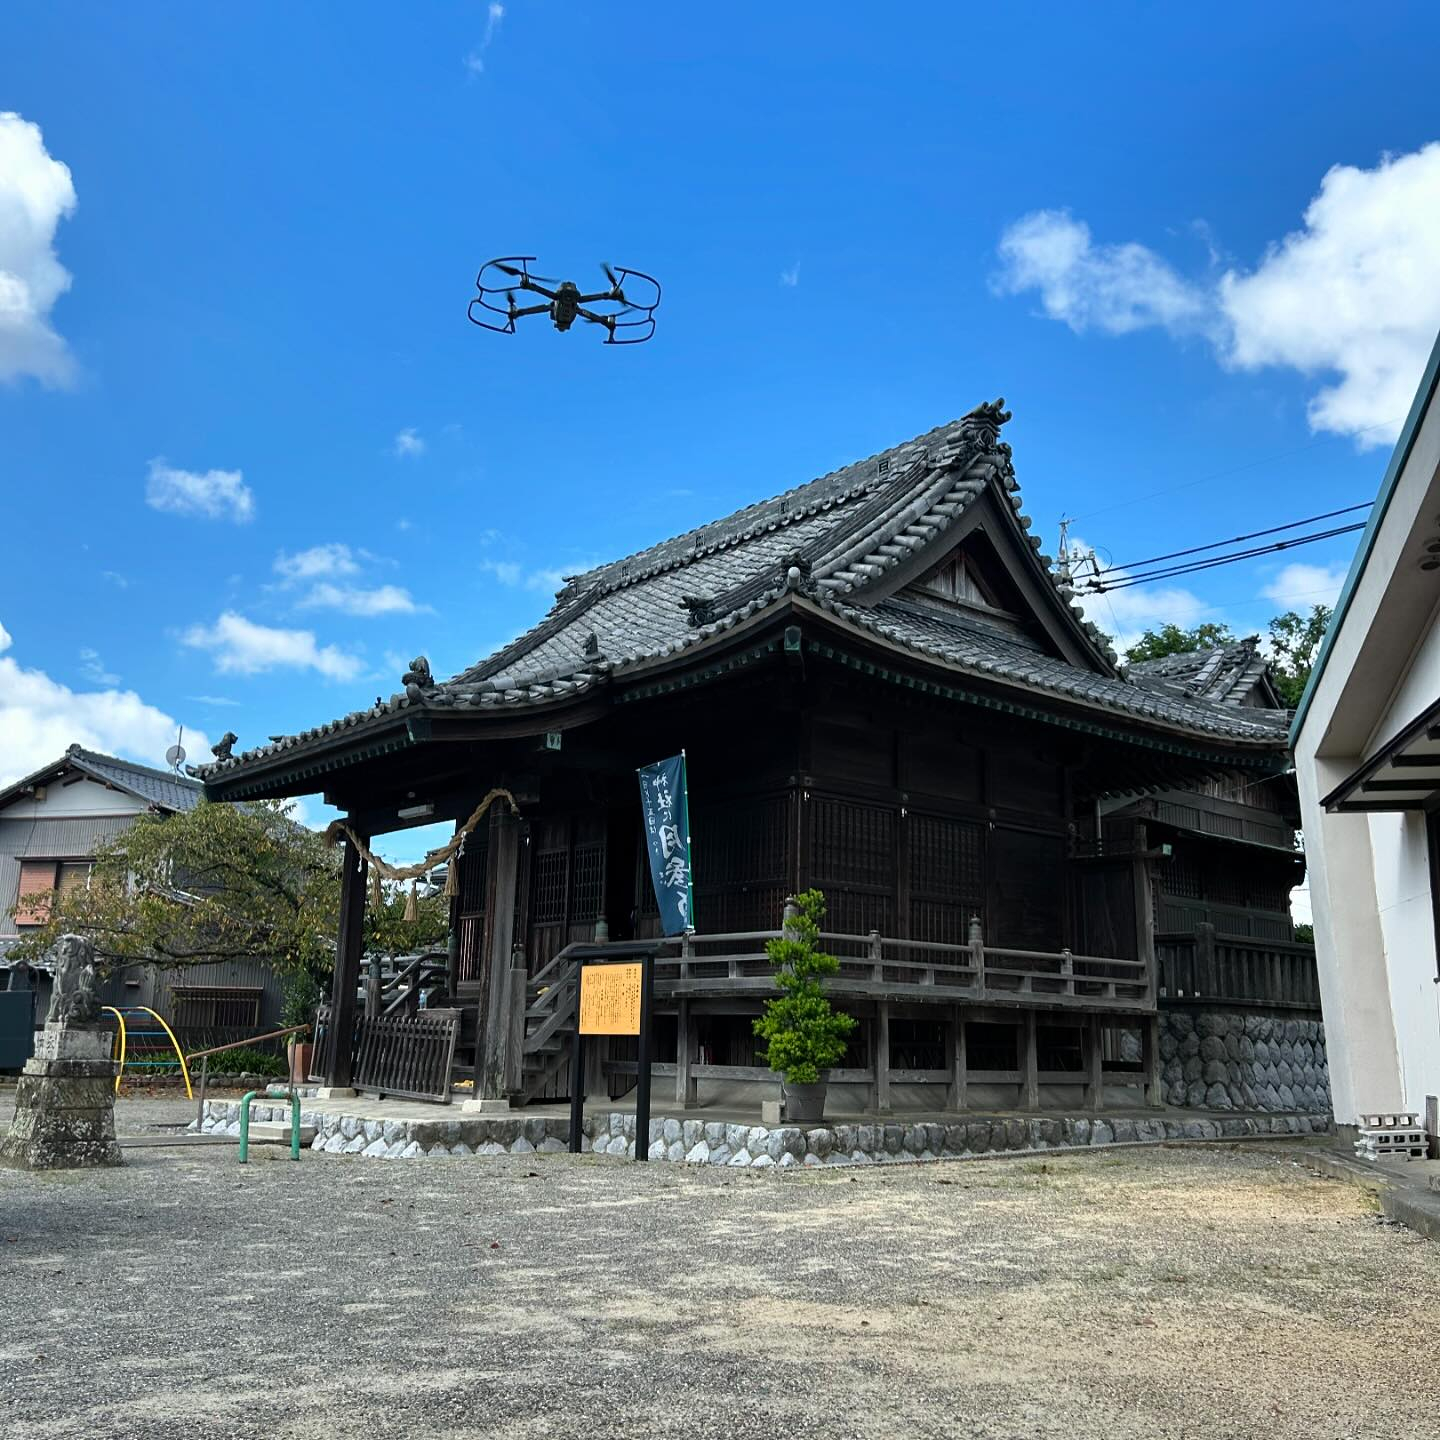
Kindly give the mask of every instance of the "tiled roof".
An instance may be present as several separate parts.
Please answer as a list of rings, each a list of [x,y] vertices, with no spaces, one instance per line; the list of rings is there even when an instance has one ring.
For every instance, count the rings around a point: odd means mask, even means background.
[[[1268,679],[1268,661],[1260,649],[1256,636],[1232,644],[1170,655],[1130,665],[1127,673],[1137,684],[1157,692],[1210,701],[1217,704],[1241,707],[1258,685],[1267,698],[1273,694]]]
[[[289,750],[322,747],[340,734],[383,722],[403,710],[489,709],[564,701],[603,686],[628,669],[703,644],[789,596],[801,595],[838,618],[945,665],[1049,695],[1207,736],[1243,741],[1274,740],[1274,729],[1253,715],[1239,720],[1232,710],[1132,683],[1117,671],[1109,646],[1057,585],[1054,606],[1090,665],[1072,665],[997,627],[931,615],[900,602],[868,603],[867,590],[941,538],[987,489],[1007,503],[1021,532],[1027,531],[1008,447],[998,437],[1006,418],[999,401],[900,445],[630,556],[568,579],[549,614],[528,633],[444,683],[412,686],[376,706],[193,771],[211,781]],[[1026,535],[1040,583],[1055,583],[1037,537]]]
[[[43,783],[47,777],[68,766],[78,769],[103,783],[108,783],[158,808],[171,812],[193,809],[203,797],[203,786],[195,779],[70,745],[62,758],[0,790],[0,803],[36,784]]]

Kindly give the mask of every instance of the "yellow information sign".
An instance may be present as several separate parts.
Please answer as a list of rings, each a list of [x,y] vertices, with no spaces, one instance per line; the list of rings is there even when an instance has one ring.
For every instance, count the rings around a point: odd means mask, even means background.
[[[643,965],[639,963],[583,964],[581,970],[579,1030],[582,1035],[639,1035],[641,1030],[641,1005]]]

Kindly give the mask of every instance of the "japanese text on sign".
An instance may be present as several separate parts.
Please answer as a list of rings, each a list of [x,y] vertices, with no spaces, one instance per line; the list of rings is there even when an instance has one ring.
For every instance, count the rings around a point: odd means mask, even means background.
[[[642,963],[585,965],[581,967],[579,1030],[583,1035],[640,1035],[641,1025]]]

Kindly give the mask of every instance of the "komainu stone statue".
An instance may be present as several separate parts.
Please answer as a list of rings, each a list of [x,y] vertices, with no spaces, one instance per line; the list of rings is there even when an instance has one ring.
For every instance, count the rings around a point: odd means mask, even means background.
[[[9,1134],[0,1140],[0,1165],[32,1171],[113,1166],[123,1163],[114,1128],[114,1090],[118,1066],[111,1054],[112,1033],[99,1024],[101,1012],[96,990],[94,945],[83,935],[64,934],[53,949],[53,990],[44,1028],[35,1034],[34,1054],[27,1062],[16,1086],[14,1115]]]
[[[46,1021],[47,1028],[56,1025],[93,1025],[99,1021],[101,1012],[97,997],[93,944],[84,936],[68,933],[60,936],[54,948],[53,986]]]

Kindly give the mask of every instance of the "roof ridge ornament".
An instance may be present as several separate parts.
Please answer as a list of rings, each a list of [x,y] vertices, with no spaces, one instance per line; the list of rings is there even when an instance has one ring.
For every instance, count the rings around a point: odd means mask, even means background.
[[[960,438],[989,451],[997,446],[1001,427],[1012,418],[1012,412],[1004,410],[1004,397],[999,397],[993,402],[983,402],[963,417],[959,423]]]
[[[813,563],[802,551],[794,550],[783,557],[781,563],[785,573],[785,586],[788,591],[803,595],[815,595],[818,590],[818,584],[813,574]]]
[[[401,680],[408,698],[415,700],[420,699],[423,690],[435,687],[428,657],[421,655],[413,659],[408,670],[402,675]]]

